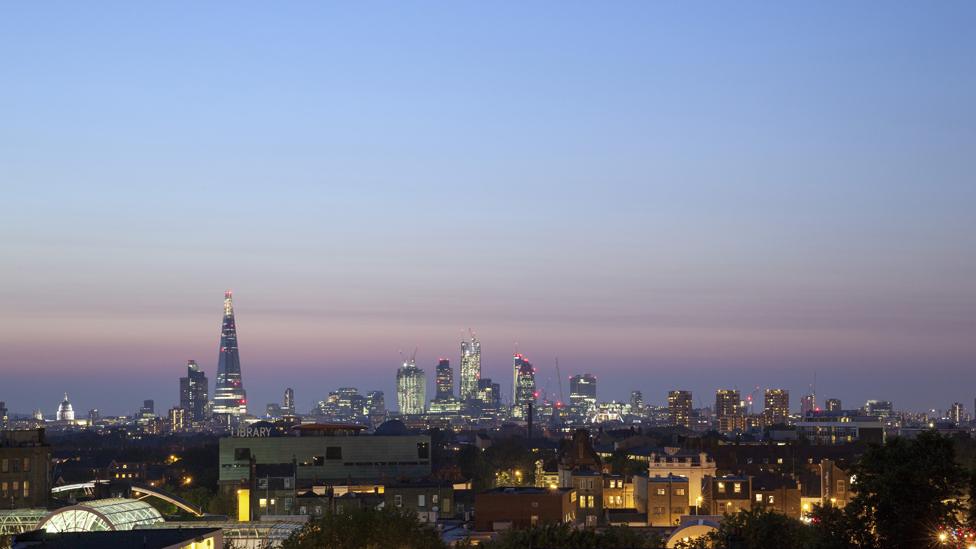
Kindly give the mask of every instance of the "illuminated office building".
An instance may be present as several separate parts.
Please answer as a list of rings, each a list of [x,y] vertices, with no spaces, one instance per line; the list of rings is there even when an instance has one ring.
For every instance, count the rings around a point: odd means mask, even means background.
[[[188,360],[186,365],[187,369],[187,376],[180,378],[180,408],[186,410],[189,419],[193,421],[200,421],[205,418],[208,401],[208,392],[209,382],[203,371],[199,367],[194,360]]]
[[[465,401],[478,398],[478,382],[481,378],[481,346],[480,341],[476,338],[472,331],[470,340],[465,340],[461,342],[460,382],[459,393],[461,400]]]
[[[595,408],[597,399],[597,378],[589,373],[573,375],[570,379],[570,393],[569,398],[572,406],[578,410],[585,412],[591,411]]]
[[[513,357],[513,397],[512,401],[513,405],[512,412],[514,417],[519,418],[523,418],[527,417],[529,403],[535,404],[537,396],[535,377],[535,370],[531,363],[521,354],[515,354]]]
[[[638,390],[631,391],[631,397],[630,401],[631,405],[631,413],[637,415],[642,415],[644,410],[644,402],[642,392]]]
[[[956,402],[951,405],[949,412],[949,419],[955,423],[958,424],[962,422],[964,417],[963,403]]]
[[[224,296],[224,310],[220,341],[218,366],[216,384],[213,400],[213,414],[225,416],[229,420],[246,415],[247,411],[246,392],[243,387],[238,347],[238,340],[231,291],[227,290]]]
[[[825,404],[825,408],[826,412],[830,413],[839,412],[842,410],[842,403],[840,399],[832,398],[826,400]]]
[[[282,406],[281,410],[283,415],[288,416],[294,416],[295,414],[294,389],[290,388],[286,388],[284,392]]]
[[[453,372],[448,359],[440,359],[436,367],[435,374],[435,400],[442,401],[453,399]]]
[[[401,415],[416,415],[423,414],[426,409],[426,380],[424,371],[416,366],[415,359],[411,357],[410,361],[405,361],[397,372],[397,402]]]
[[[482,410],[488,412],[497,412],[501,407],[501,393],[500,384],[492,382],[491,378],[483,378],[478,380],[477,401]]]

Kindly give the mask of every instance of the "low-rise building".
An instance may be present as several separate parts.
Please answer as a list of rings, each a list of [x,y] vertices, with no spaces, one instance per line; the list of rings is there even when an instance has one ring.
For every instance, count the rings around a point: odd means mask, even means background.
[[[640,478],[646,481],[642,486],[639,482],[637,486],[641,486],[638,497],[641,501],[639,508],[646,509],[647,524],[656,527],[670,527],[679,523],[682,516],[690,513],[688,498],[690,487],[689,478],[680,476],[670,475],[666,477]]]
[[[720,477],[706,476],[702,485],[702,509],[705,510],[705,514],[718,515],[746,510],[751,508],[753,498],[751,477],[727,475]]]
[[[799,484],[795,479],[782,475],[765,474],[752,478],[751,488],[752,486],[753,507],[760,506],[768,510],[780,513],[793,518],[800,518],[802,513],[802,496]]]
[[[570,477],[570,486],[577,493],[576,521],[588,527],[594,527],[605,524],[603,500],[603,490],[604,482],[602,473],[591,471],[573,471]]]
[[[318,485],[328,485],[360,480],[383,483],[408,479],[427,478],[431,473],[430,436],[405,433],[396,435],[360,435],[363,427],[358,425],[310,424],[295,427],[291,433],[281,436],[269,428],[249,428],[236,431],[234,436],[220,439],[219,456],[219,483],[227,490],[235,489],[251,480],[251,465],[295,464],[295,477],[297,486],[303,489]]]
[[[696,506],[703,496],[702,491],[703,482],[706,477],[716,475],[717,469],[715,461],[707,454],[703,452],[691,452],[669,447],[660,452],[656,452],[651,455],[648,468],[648,474],[649,478],[676,476],[686,477],[689,481],[686,507]]]
[[[577,494],[573,488],[501,487],[481,492],[475,496],[475,529],[479,531],[498,531],[512,528],[521,529],[543,524],[574,523],[575,519]]]
[[[635,498],[633,477],[627,477],[623,475],[605,475],[603,478],[603,507],[606,509],[635,509]]]
[[[416,482],[414,483],[405,483],[389,484],[384,487],[383,494],[384,501],[386,506],[405,510],[411,510],[417,513],[419,519],[423,522],[433,523],[442,518],[452,517],[454,512],[454,503],[453,484],[449,482]]]

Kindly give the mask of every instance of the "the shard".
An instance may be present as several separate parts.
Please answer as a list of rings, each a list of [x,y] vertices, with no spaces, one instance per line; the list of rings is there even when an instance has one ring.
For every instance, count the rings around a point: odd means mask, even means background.
[[[213,413],[225,416],[230,421],[238,417],[246,415],[246,393],[243,386],[241,372],[235,319],[231,291],[227,290],[224,296],[224,308],[219,349],[219,357],[216,384],[213,400]]]

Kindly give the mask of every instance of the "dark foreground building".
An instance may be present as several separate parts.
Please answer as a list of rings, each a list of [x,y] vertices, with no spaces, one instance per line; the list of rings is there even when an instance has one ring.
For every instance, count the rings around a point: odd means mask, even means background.
[[[51,447],[45,442],[44,429],[18,430],[0,432],[0,509],[39,508],[47,507],[50,491],[50,477]]]
[[[128,549],[223,549],[222,529],[218,528],[186,528],[184,529],[149,529],[118,531],[49,533],[42,530],[33,531],[15,536],[12,549],[98,549],[109,548]]]

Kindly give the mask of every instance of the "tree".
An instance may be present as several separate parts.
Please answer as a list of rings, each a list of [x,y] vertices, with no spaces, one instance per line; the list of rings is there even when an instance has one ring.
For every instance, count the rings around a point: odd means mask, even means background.
[[[661,547],[661,539],[655,535],[641,533],[635,530],[621,527],[612,527],[601,531],[577,529],[568,524],[546,524],[526,529],[505,531],[494,540],[481,544],[486,549],[598,549],[626,549],[657,548]]]
[[[634,459],[630,458],[626,450],[616,449],[608,460],[611,469],[614,474],[625,475],[634,475],[646,471],[647,466],[639,461]]]
[[[305,525],[302,529],[292,534],[282,545],[282,549],[443,549],[447,547],[434,529],[420,522],[415,512],[392,509],[363,509],[341,514],[330,513]]]
[[[851,549],[860,546],[857,533],[861,531],[852,521],[850,516],[842,509],[828,503],[824,505],[815,505],[810,513],[810,520],[811,535],[810,544],[812,549]]]
[[[854,541],[863,548],[915,549],[929,545],[939,528],[953,528],[959,525],[959,502],[967,476],[962,468],[955,460],[954,441],[935,432],[924,432],[914,440],[895,438],[883,446],[872,446],[853,468],[855,496],[845,510],[851,522],[859,528],[851,532]]]
[[[726,514],[720,524],[718,531],[711,533],[708,537],[715,549],[765,549],[778,548],[805,549],[811,547],[812,531],[799,521],[788,516],[760,507],[744,510],[731,514]]]

